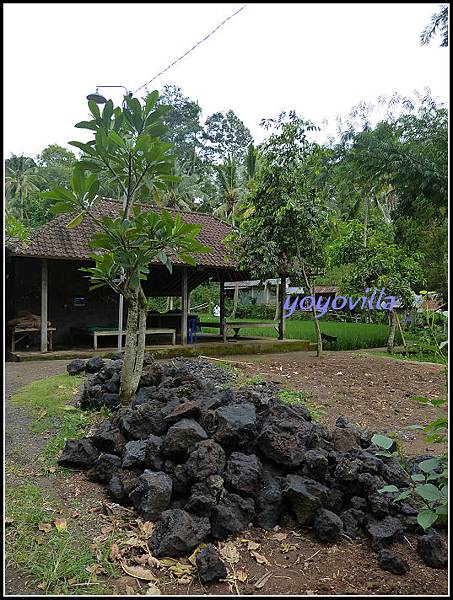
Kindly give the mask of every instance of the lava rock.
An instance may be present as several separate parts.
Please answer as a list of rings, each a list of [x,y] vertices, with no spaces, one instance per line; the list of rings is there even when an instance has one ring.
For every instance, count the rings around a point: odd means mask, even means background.
[[[359,527],[363,521],[364,515],[363,511],[351,508],[344,511],[339,515],[343,523],[343,527],[344,531],[350,538],[355,539],[357,536],[359,531]]]
[[[196,444],[195,448],[191,453],[186,463],[187,471],[191,478],[196,481],[200,481],[205,479],[211,475],[220,474],[224,470],[226,462],[225,452],[221,446],[211,439],[206,439]]]
[[[101,405],[105,406],[110,409],[117,408],[120,404],[120,398],[118,393],[112,393],[108,392],[101,395],[100,401]]]
[[[127,443],[124,449],[122,457],[122,468],[140,468],[145,465],[146,455],[147,441],[141,440],[135,440]]]
[[[190,400],[180,403],[167,414],[164,414],[164,420],[170,424],[175,423],[181,419],[186,418],[191,418],[195,419],[199,418],[201,414],[201,410],[198,401],[194,400]]]
[[[247,496],[256,496],[261,486],[262,480],[262,466],[260,461],[255,454],[247,455],[237,452],[233,452],[227,462],[224,477],[226,486],[234,492]]]
[[[264,421],[258,440],[258,446],[265,456],[277,463],[292,468],[302,465],[306,451],[309,449],[310,437],[313,427],[310,421],[301,414],[292,410],[292,408],[281,404],[276,404],[270,409],[268,414]]]
[[[329,464],[328,459],[325,453],[319,450],[311,449],[306,452],[304,458],[303,470],[306,475],[311,478],[317,480],[324,480],[327,473]]]
[[[202,583],[207,583],[221,579],[225,579],[227,576],[227,570],[225,565],[222,560],[221,560],[216,548],[213,544],[209,544],[199,552],[196,557],[196,564],[199,577]]]
[[[147,403],[137,407],[136,409],[127,408],[119,410],[116,418],[119,428],[128,440],[136,440],[145,439],[151,434],[160,435],[167,431],[167,425],[163,419],[159,405]]]
[[[298,522],[302,525],[311,524],[317,511],[326,501],[329,490],[327,487],[314,480],[296,475],[289,474],[286,478],[282,490],[282,494],[290,503],[296,514]]]
[[[217,428],[213,437],[217,443],[221,445],[226,450],[246,450],[252,447],[256,437],[256,411],[254,406],[248,402],[241,404],[233,404],[216,409],[215,413],[215,417],[217,424]]]
[[[161,437],[150,434],[146,441],[144,462],[145,466],[151,470],[159,471],[162,470],[163,462],[163,458],[160,451],[163,440]]]
[[[208,438],[205,431],[197,422],[192,419],[183,419],[171,427],[163,441],[161,449],[163,456],[178,458],[186,457],[194,448],[197,443]]]
[[[235,494],[226,492],[222,497],[217,505],[213,507],[212,511],[211,522],[212,529],[211,533],[214,539],[224,539],[229,535],[233,535],[246,528],[255,516],[254,503],[251,498],[243,498]]]
[[[313,530],[316,537],[322,541],[329,542],[335,541],[339,536],[343,528],[343,520],[331,511],[324,509],[320,509],[315,516],[313,524]]]
[[[121,467],[121,461],[118,456],[111,454],[106,454],[102,453],[99,457],[92,468],[87,473],[87,477],[90,481],[102,483],[108,483],[114,473],[118,471]]]
[[[395,460],[391,460],[383,464],[382,472],[382,476],[386,482],[390,484],[395,485],[400,488],[409,486],[411,482],[409,476],[399,463]]]
[[[387,550],[383,549],[379,551],[379,565],[383,570],[388,571],[396,575],[402,575],[406,573],[409,569],[408,564],[399,556]]]
[[[256,504],[256,519],[258,526],[266,530],[270,530],[279,523],[284,507],[284,503],[280,487],[277,482],[274,481],[265,486],[258,494]]]
[[[428,530],[428,532],[418,538],[417,551],[425,563],[432,568],[447,568],[448,560],[448,550],[446,545],[439,534],[433,530]]]
[[[105,392],[117,394],[119,393],[120,385],[120,377],[119,373],[115,372],[110,379],[105,382],[104,383],[104,388]]]
[[[368,504],[366,499],[362,497],[357,496],[353,496],[350,500],[350,504],[352,508],[357,510],[366,511],[368,507]]]
[[[384,517],[389,514],[392,500],[391,495],[378,492],[374,492],[376,493],[370,495],[368,500],[369,500],[370,509],[372,513],[379,517]]]
[[[172,493],[172,480],[170,476],[162,472],[154,472],[146,470],[139,478],[136,486],[129,495],[137,511],[144,519],[153,521],[159,517],[160,513],[169,507]]]
[[[202,516],[209,516],[212,508],[214,505],[216,500],[211,491],[205,483],[198,483],[191,487],[191,494],[185,506],[186,511]]]
[[[109,494],[115,502],[126,504],[130,503],[129,495],[136,486],[140,475],[136,472],[128,470],[124,471],[120,470],[112,475],[111,479],[108,483],[107,488]]]
[[[163,512],[157,522],[149,542],[150,547],[154,556],[159,557],[165,556],[174,557],[189,554],[209,535],[211,528],[210,523],[208,518],[194,515],[180,509],[171,509]]]
[[[143,387],[138,390],[134,395],[132,399],[131,406],[133,408],[146,403],[154,399],[154,396],[156,392],[156,387],[152,386],[153,387]]]
[[[87,373],[96,373],[102,369],[105,365],[105,362],[101,357],[97,356],[91,358],[86,361],[86,365],[85,368]]]
[[[334,450],[342,452],[346,452],[351,449],[356,447],[360,447],[360,433],[353,427],[349,426],[347,427],[335,427],[332,432],[332,439],[334,446]]]
[[[87,438],[83,438],[79,440],[68,440],[58,461],[58,465],[66,467],[72,467],[82,469],[88,469],[94,465],[99,456],[99,452],[91,439]]]
[[[74,359],[67,365],[66,369],[69,375],[76,375],[85,372],[86,363],[86,359]]]
[[[177,464],[174,468],[172,473],[173,489],[176,494],[181,494],[186,495],[190,487],[192,481],[189,475],[185,464]]]
[[[120,455],[122,452],[126,444],[126,440],[118,428],[113,425],[109,420],[106,420],[96,429],[91,438],[96,447],[101,451],[108,453]]]
[[[347,417],[343,415],[342,415],[338,417],[335,423],[336,428],[337,427],[344,428],[348,426],[349,425],[349,421]]]
[[[401,522],[397,517],[387,516],[383,520],[379,520],[372,516],[368,516],[366,524],[366,530],[372,541],[372,547],[380,549],[378,548],[386,547],[397,541],[401,541],[404,536],[404,530]]]
[[[161,383],[163,375],[163,371],[161,366],[157,364],[152,363],[144,366],[140,380],[139,384],[139,388],[146,387],[157,387]]]

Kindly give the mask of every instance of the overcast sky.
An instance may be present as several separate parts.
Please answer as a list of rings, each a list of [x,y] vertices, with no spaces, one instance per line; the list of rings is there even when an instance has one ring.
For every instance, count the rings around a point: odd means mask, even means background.
[[[428,46],[420,47],[419,34],[439,7],[439,3],[411,4],[250,4],[189,55],[152,84],[151,90],[168,83],[178,84],[186,95],[200,103],[204,118],[215,111],[233,109],[249,128],[258,142],[264,137],[258,121],[263,117],[275,116],[282,110],[294,109],[301,115],[319,123],[326,117],[332,123],[337,114],[345,115],[362,99],[373,103],[379,95],[409,94],[415,89],[430,88],[434,96],[445,102],[448,98],[448,49],[440,47],[437,39]],[[83,139],[84,132],[72,127],[87,116],[86,95],[98,85],[123,85],[134,91],[207,34],[222,20],[240,8],[243,4],[69,3],[4,3],[4,155],[17,154],[35,155],[50,143],[64,144],[71,139]],[[121,100],[121,91],[100,90],[118,104]]]

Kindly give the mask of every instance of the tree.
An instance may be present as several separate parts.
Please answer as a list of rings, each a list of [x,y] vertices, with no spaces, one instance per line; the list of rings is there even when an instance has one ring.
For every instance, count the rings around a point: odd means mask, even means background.
[[[313,289],[316,273],[322,270],[325,261],[324,246],[328,223],[328,214],[316,184],[315,175],[319,166],[321,150],[319,146],[308,141],[307,133],[315,128],[313,124],[298,117],[294,112],[281,114],[277,120],[262,121],[263,126],[276,129],[260,147],[260,169],[246,203],[249,215],[240,223],[238,232],[232,234],[230,244],[239,256],[239,264],[261,278],[290,275],[293,285],[301,280],[308,291]],[[318,320],[313,318],[318,344],[318,357],[322,352],[322,343]]]
[[[428,45],[438,32],[441,36],[441,40],[440,47],[448,47],[448,6],[439,6],[440,10],[432,15],[430,24],[423,30],[420,36],[421,45]]]
[[[171,271],[171,259],[175,257],[194,265],[193,253],[210,251],[195,238],[202,227],[184,223],[178,213],[174,219],[167,211],[141,210],[139,202],[148,203],[152,190],[161,189],[178,180],[172,173],[174,158],[169,152],[172,145],[160,139],[166,130],[161,120],[167,109],[162,106],[156,106],[159,92],[155,91],[147,96],[143,105],[135,98],[125,97],[123,107],[114,107],[112,101],[107,101],[101,114],[99,106],[90,100],[88,103],[92,119],[78,123],[76,127],[94,131],[94,139],[87,143],[75,141],[69,143],[79,149],[87,156],[74,165],[70,190],[60,186],[42,196],[55,201],[53,209],[56,213],[75,213],[67,227],[77,227],[86,217],[95,222],[98,230],[90,244],[95,251],[91,256],[94,266],[81,269],[91,278],[92,289],[106,285],[119,294],[123,295],[128,312],[124,359],[121,374],[120,395],[122,404],[129,405],[139,383],[143,365],[148,300],[141,285],[149,276],[149,264],[158,259]],[[122,190],[122,202],[118,217],[98,216],[95,209],[99,199],[100,173]]]
[[[154,195],[154,200],[158,206],[181,209],[187,211],[194,211],[200,203],[204,200],[204,193],[201,188],[196,174],[188,175],[183,173],[179,164],[175,162],[174,174],[179,178],[177,181],[169,182],[166,189],[156,189]]]
[[[216,163],[225,159],[225,157],[231,155],[240,163],[242,163],[248,147],[253,141],[252,136],[249,130],[242,121],[231,109],[224,113],[218,111],[207,118],[204,127],[203,139],[205,143],[205,149],[206,157],[212,162]]]
[[[242,187],[239,178],[239,170],[237,162],[233,155],[229,155],[226,161],[221,165],[215,165],[222,204],[215,209],[214,213],[230,220],[233,226],[235,226],[235,212],[242,198]]]
[[[37,166],[33,159],[29,157],[21,156],[13,155],[9,158],[5,160],[5,187],[7,206],[12,213],[24,223],[27,218],[27,200],[34,194],[39,193],[39,185],[43,183],[42,178],[38,171]]]
[[[352,296],[362,296],[369,289],[375,288],[380,291],[383,287],[387,296],[394,296],[400,303],[402,308],[411,308],[413,303],[413,291],[415,286],[423,284],[424,280],[423,273],[420,263],[421,258],[419,254],[408,255],[398,244],[390,243],[377,232],[369,236],[367,247],[363,246],[363,224],[357,221],[351,221],[343,226],[342,233],[329,248],[329,256],[331,264],[342,265],[348,264],[350,268],[343,278],[340,286],[343,292]],[[393,352],[394,341],[397,323],[397,316],[393,308],[389,306],[389,331],[387,349],[389,353]]]
[[[6,210],[5,217],[5,245],[8,246],[11,244],[18,242],[22,244],[27,245],[31,242],[29,238],[30,232],[26,226],[18,219],[7,211]]]
[[[202,138],[203,130],[200,120],[202,110],[198,103],[183,95],[181,88],[175,85],[165,85],[158,101],[158,106],[169,106],[168,110],[163,116],[163,123],[168,131],[163,135],[163,139],[170,142],[174,145],[174,153],[177,158],[183,173],[190,175],[200,170],[201,162],[200,154],[203,148]]]

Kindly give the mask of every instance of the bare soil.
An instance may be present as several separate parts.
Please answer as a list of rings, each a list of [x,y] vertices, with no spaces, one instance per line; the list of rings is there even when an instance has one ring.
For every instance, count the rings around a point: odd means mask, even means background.
[[[365,537],[352,542],[345,538],[335,545],[326,545],[315,539],[310,530],[290,523],[271,533],[254,527],[233,539],[241,557],[233,569],[246,574],[246,581],[222,582],[204,586],[196,579],[189,583],[172,582],[158,587],[164,595],[207,594],[290,595],[383,594],[444,595],[448,594],[447,571],[428,568],[416,552],[416,538],[408,535],[403,543],[394,546],[393,550],[407,561],[410,569],[405,576],[397,576],[379,569],[376,556]],[[329,352],[320,360],[310,352],[230,357],[248,375],[260,375],[294,389],[312,392],[311,401],[326,411],[320,421],[331,424],[343,413],[355,424],[384,432],[395,431],[408,454],[438,453],[442,450],[439,446],[426,444],[421,434],[404,429],[410,424],[427,422],[443,413],[443,409],[431,409],[417,404],[409,397],[424,395],[435,398],[444,394],[442,368],[436,365],[398,361],[379,357],[364,356],[356,352]],[[106,524],[105,495],[101,486],[88,482],[83,474],[40,476],[37,458],[46,438],[29,432],[31,418],[24,409],[8,402],[11,394],[32,381],[64,372],[67,361],[34,361],[26,363],[6,363],[6,455],[10,464],[17,464],[26,469],[28,480],[40,486],[57,501],[63,517],[68,517],[77,499],[80,515],[76,521],[93,539],[101,535],[101,530]],[[6,594],[42,594],[26,573],[6,560]],[[125,575],[109,583],[109,594],[113,590],[115,594],[146,593],[147,583]],[[258,551],[270,564],[259,564],[247,549],[247,539],[260,544]],[[6,483],[11,486],[18,482],[18,476],[7,472]],[[261,589],[254,586],[267,573],[269,577]]]

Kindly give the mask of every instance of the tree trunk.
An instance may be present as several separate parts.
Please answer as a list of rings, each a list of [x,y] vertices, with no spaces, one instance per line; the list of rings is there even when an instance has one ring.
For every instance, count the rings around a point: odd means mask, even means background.
[[[316,303],[313,301],[312,311],[313,317],[313,321],[317,343],[317,357],[321,359],[323,349],[321,333],[318,319],[316,317]],[[307,288],[312,294],[313,298],[315,301],[314,283],[313,281],[313,286],[311,286],[307,275],[304,266],[302,266],[302,270],[305,284]]]
[[[279,282],[279,278],[277,278],[276,283],[276,308],[275,312],[274,321],[278,320],[279,316],[279,290],[280,286]]]
[[[365,208],[364,229],[364,246],[366,249],[367,245],[367,236],[368,226],[369,216],[370,200],[368,196],[367,195],[365,202]]]
[[[404,348],[404,352],[407,356],[409,354],[406,340],[404,334],[399,317],[397,313],[395,313],[396,322],[401,336],[402,342]]]
[[[144,356],[147,309],[147,304],[146,297],[141,288],[132,297],[127,300],[128,313],[125,349],[122,369],[121,373],[120,396],[120,401],[123,406],[129,406],[138,386],[142,372]]]
[[[393,353],[394,346],[394,342],[397,324],[395,311],[394,313],[393,309],[389,314],[389,333],[387,343],[387,352],[389,353]]]

